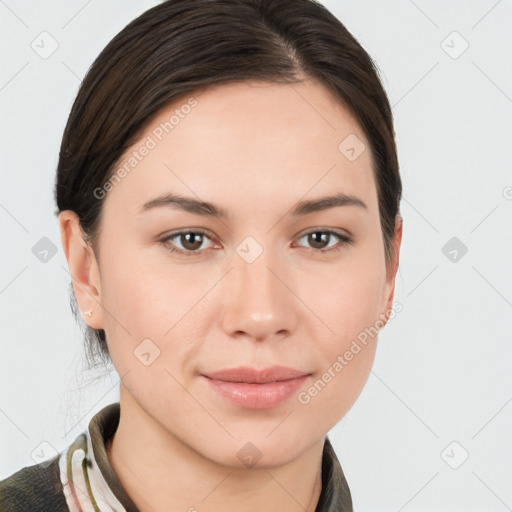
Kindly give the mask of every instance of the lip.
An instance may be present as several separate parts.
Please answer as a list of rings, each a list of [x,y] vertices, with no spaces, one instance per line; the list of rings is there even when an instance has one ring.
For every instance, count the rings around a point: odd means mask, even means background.
[[[207,382],[210,388],[232,403],[240,407],[250,409],[269,409],[279,405],[297,391],[312,373],[281,366],[275,366],[259,370],[248,367],[238,367],[205,374],[201,374]]]
[[[262,384],[293,379],[311,374],[310,372],[298,370],[292,368],[281,366],[276,366],[265,368],[260,370],[245,366],[241,366],[203,374],[205,376],[211,379],[227,382],[252,383]]]

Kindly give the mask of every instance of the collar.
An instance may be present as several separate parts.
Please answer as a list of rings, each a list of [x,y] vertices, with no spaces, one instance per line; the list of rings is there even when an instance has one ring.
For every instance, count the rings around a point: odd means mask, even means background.
[[[115,402],[101,409],[90,421],[88,429],[77,437],[75,441],[60,454],[59,462],[61,479],[66,500],[70,511],[93,510],[112,512],[140,512],[121,484],[110,463],[106,451],[105,443],[115,432],[119,423],[120,413],[120,402]],[[350,490],[335,452],[330,441],[326,435],[323,451],[322,466],[322,489],[315,512],[353,512]]]

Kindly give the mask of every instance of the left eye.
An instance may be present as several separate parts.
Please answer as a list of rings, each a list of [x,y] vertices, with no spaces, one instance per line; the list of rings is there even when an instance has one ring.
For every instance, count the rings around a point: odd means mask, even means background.
[[[308,242],[314,246],[312,248],[317,250],[320,252],[324,252],[335,251],[341,249],[345,245],[351,243],[351,239],[346,236],[330,230],[320,230],[316,229],[318,230],[311,231],[301,236],[299,240],[306,237]],[[326,241],[332,239],[333,236],[339,240],[339,245],[334,244],[322,247],[317,247],[324,245]]]

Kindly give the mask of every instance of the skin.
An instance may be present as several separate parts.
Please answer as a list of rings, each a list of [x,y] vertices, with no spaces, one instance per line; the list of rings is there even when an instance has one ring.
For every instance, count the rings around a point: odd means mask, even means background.
[[[291,86],[252,82],[216,86],[194,95],[199,104],[103,199],[103,216],[99,240],[99,260],[82,238],[76,214],[66,210],[59,215],[62,243],[73,279],[75,295],[81,311],[95,310],[91,317],[83,316],[90,327],[105,329],[113,364],[121,377],[120,390],[121,414],[118,429],[107,445],[109,459],[119,479],[141,511],[230,511],[242,508],[246,511],[314,511],[320,495],[322,451],[326,434],[346,415],[365,385],[374,359],[377,335],[308,403],[302,405],[295,395],[273,409],[253,410],[238,407],[211,391],[199,373],[243,365],[259,368],[280,364],[313,373],[300,389],[308,390],[351,344],[358,334],[391,312],[402,231],[401,217],[397,217],[393,260],[386,266],[369,141],[349,113],[319,82],[308,80]],[[139,213],[141,204],[167,191],[214,203],[227,210],[232,218],[225,221],[165,206]],[[355,196],[366,204],[366,209],[352,205],[337,207],[294,218],[288,213],[297,202],[340,192]],[[338,150],[340,142],[353,132],[368,148],[353,162]],[[254,238],[264,251],[253,263],[246,262],[235,250],[248,235]],[[161,354],[147,367],[132,353],[146,337],[157,346]],[[255,466],[245,467],[236,453],[249,441],[262,453]],[[207,235],[194,244],[179,236],[162,243],[157,240],[182,229],[207,231]],[[187,100],[181,101],[160,112],[141,136],[141,141]],[[329,228],[335,232],[324,239],[304,236],[312,228]],[[202,254],[190,256],[169,252],[172,245],[180,249]],[[352,243],[343,245],[335,233],[352,236]],[[321,253],[321,248],[341,250]],[[137,142],[127,153],[141,146]]]

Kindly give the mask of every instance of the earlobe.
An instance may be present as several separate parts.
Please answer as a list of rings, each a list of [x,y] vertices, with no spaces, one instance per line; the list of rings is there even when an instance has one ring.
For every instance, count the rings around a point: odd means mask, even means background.
[[[66,257],[74,292],[79,310],[81,311],[84,319],[89,326],[95,329],[103,329],[103,310],[101,306],[101,288],[100,284],[98,266],[94,252],[91,246],[84,239],[78,216],[72,210],[63,210],[58,217],[62,247]]]

